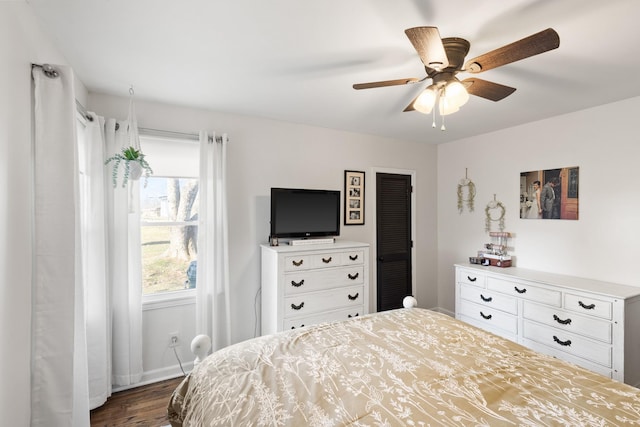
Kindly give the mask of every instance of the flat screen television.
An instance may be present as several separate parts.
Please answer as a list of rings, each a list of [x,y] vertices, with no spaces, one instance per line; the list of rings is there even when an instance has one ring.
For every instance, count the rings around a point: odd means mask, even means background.
[[[340,191],[330,190],[297,189],[283,188],[271,188],[271,238],[301,238],[331,236],[339,236],[340,230]]]

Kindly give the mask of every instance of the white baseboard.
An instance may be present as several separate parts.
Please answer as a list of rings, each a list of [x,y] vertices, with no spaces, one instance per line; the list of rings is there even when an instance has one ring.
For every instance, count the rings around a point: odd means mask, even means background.
[[[150,371],[143,372],[141,381],[135,384],[124,386],[118,386],[111,388],[113,393],[126,390],[175,378],[183,376],[182,370],[178,364],[173,366],[167,367]],[[189,373],[193,368],[193,360],[182,364],[185,373]]]

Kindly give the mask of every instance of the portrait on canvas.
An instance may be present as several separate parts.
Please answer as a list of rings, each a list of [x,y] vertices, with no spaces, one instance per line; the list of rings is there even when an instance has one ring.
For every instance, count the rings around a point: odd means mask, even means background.
[[[520,173],[520,218],[527,219],[560,219],[577,220],[579,216],[579,167],[566,167],[563,168],[533,171]]]

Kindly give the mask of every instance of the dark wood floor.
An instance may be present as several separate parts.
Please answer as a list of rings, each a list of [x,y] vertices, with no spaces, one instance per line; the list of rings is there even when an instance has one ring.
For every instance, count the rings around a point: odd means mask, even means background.
[[[167,420],[167,405],[172,392],[184,378],[178,378],[115,393],[110,397],[104,405],[91,411],[91,427],[119,426],[159,427],[170,424]]]

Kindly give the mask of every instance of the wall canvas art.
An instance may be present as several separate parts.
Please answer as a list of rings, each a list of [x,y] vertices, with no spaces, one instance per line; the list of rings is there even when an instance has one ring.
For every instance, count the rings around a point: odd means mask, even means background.
[[[578,220],[579,216],[579,167],[572,167],[524,172],[520,173],[520,218],[527,219],[557,219]]]

